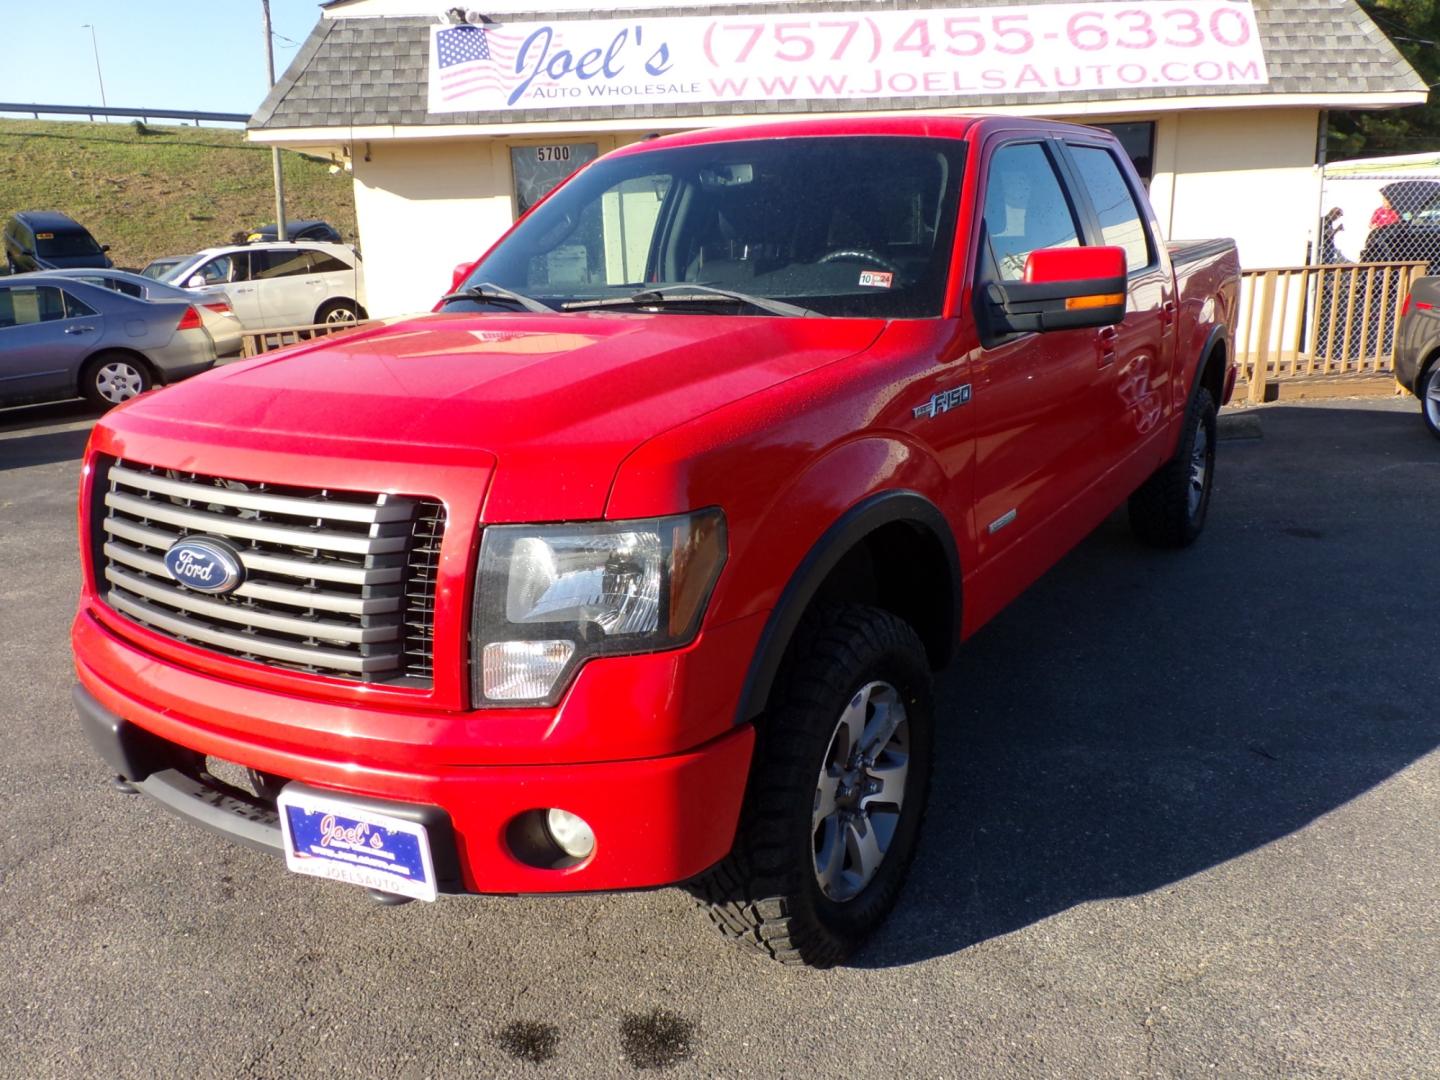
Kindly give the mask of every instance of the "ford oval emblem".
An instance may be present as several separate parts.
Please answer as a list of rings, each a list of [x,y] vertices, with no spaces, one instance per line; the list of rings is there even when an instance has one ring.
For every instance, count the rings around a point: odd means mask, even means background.
[[[190,589],[213,594],[225,594],[233,591],[244,582],[245,570],[239,552],[223,541],[208,537],[187,537],[176,542],[167,550],[164,561],[167,570],[176,581]]]

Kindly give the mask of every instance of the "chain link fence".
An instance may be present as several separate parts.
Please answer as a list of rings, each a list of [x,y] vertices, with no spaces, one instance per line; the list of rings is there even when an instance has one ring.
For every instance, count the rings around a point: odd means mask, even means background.
[[[1389,368],[1399,310],[1408,291],[1408,280],[1417,273],[1440,274],[1440,159],[1430,156],[1398,162],[1345,162],[1327,167],[1322,177],[1320,235],[1315,261],[1320,269],[1314,288],[1315,317],[1313,352],[1320,361],[1343,368]]]

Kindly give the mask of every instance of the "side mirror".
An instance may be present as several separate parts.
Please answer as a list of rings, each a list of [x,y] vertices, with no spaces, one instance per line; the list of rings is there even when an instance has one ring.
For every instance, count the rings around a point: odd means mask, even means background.
[[[206,280],[202,274],[194,274],[186,282],[186,288],[199,288],[206,286]]]
[[[475,264],[474,262],[467,262],[456,265],[452,273],[452,281],[448,292],[452,293],[456,291],[461,283],[469,274]]]
[[[108,253],[110,250],[110,245],[104,244],[100,246],[100,250],[104,253]]]
[[[1126,310],[1127,284],[1125,252],[1121,247],[1074,247],[1042,249],[1029,253],[1021,282],[990,282],[982,288],[978,306],[983,330],[990,342],[1014,334],[1114,325],[1124,320]]]

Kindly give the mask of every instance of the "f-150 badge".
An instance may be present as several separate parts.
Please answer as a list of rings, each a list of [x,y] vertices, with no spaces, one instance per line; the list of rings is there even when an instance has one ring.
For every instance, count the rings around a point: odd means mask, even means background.
[[[934,417],[969,402],[971,398],[971,383],[953,389],[935,393],[929,401],[912,409],[915,419]]]

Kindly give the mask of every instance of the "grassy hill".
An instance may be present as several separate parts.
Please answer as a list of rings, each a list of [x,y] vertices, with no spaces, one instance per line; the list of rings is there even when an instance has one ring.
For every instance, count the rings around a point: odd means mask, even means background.
[[[101,124],[0,119],[0,216],[22,209],[60,210],[84,224],[101,244],[109,244],[116,266],[139,267],[157,256],[187,253],[208,246],[230,242],[233,232],[275,220],[270,150],[245,143],[242,132],[234,129],[148,126],[142,131],[132,123]],[[329,163],[286,151],[282,157],[288,219],[320,218],[332,223],[353,243],[356,233],[352,183],[348,172],[331,173]]]

